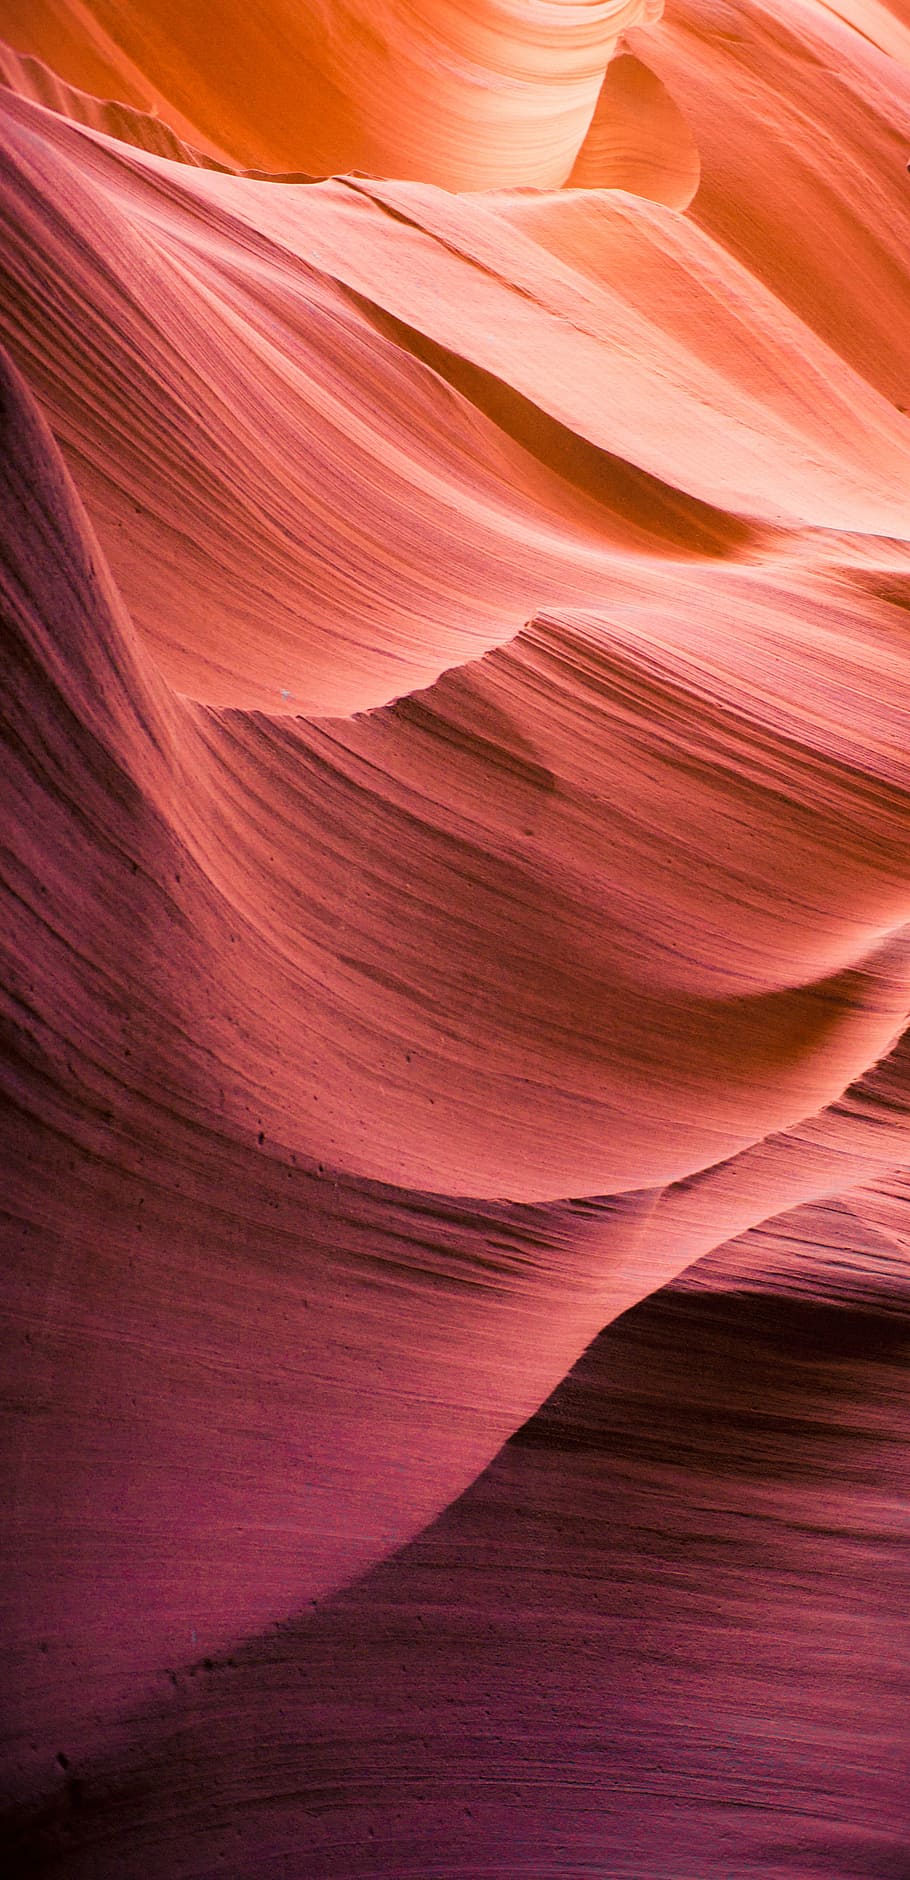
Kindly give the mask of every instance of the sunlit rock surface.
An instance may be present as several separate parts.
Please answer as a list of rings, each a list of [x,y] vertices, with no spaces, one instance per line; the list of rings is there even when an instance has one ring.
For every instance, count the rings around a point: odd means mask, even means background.
[[[5,1500],[0,1621],[4,1861],[14,1871],[108,1878],[594,1875],[603,1880],[907,1875],[907,1172],[910,1137],[910,16],[877,0],[479,5],[150,5],[0,0],[0,213]]]

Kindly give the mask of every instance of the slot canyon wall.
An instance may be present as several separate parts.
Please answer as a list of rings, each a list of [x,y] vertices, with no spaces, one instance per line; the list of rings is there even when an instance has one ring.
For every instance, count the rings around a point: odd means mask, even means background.
[[[904,0],[0,0],[0,617],[2,624],[3,1569],[0,1578],[0,1868],[73,1880],[906,1880],[910,1872],[910,419],[910,5]]]

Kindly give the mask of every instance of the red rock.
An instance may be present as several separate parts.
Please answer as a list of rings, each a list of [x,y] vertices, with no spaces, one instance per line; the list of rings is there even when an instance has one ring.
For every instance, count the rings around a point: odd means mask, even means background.
[[[900,1480],[907,1456],[896,1369],[906,1343],[910,795],[907,12],[867,0],[600,6],[336,9],[7,4],[0,58],[2,483],[5,1506],[0,1631],[6,1845],[19,1869],[89,1876],[454,1874],[647,1880],[902,1872]]]

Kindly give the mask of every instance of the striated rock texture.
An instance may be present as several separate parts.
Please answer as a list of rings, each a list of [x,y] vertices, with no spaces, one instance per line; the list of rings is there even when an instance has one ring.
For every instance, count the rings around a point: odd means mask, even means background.
[[[2,1870],[136,1880],[597,1876],[597,1880],[904,1880],[910,1870],[906,1363],[910,1338],[910,11],[893,0],[596,0],[379,0],[373,5],[0,0],[0,616],[2,623],[3,1564],[0,1579]]]

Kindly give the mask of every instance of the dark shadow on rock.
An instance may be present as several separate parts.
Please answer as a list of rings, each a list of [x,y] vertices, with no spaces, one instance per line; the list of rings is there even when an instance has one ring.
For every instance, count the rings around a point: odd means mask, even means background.
[[[234,1880],[321,1880],[595,1876],[600,1880],[719,1880],[749,1874],[907,1880],[908,1547],[899,1514],[910,1458],[906,1384],[910,1315],[806,1299],[668,1288],[614,1324],[468,1492],[417,1540],[343,1594],[242,1646],[231,1658],[169,1673],[165,1700],[124,1727],[120,1752],[105,1763],[73,1770],[60,1756],[45,1803],[7,1826],[8,1875],[65,1875],[75,1880],[181,1880],[224,1873]]]

